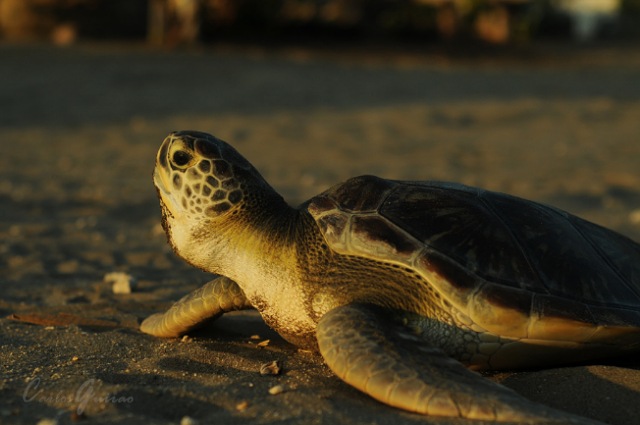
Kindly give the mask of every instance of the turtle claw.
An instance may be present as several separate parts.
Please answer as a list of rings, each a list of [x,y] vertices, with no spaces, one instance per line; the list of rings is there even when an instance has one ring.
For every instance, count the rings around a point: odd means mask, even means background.
[[[159,337],[178,337],[202,325],[206,322],[215,319],[226,312],[251,308],[251,304],[247,300],[245,294],[235,282],[224,276],[212,280],[184,297],[172,305],[166,312],[153,314],[144,320],[139,328],[142,332]]]
[[[509,389],[482,377],[446,355],[439,349],[394,321],[381,308],[364,304],[350,304],[333,309],[323,316],[317,326],[317,338],[320,351],[329,367],[344,381],[382,402],[409,411],[432,416],[456,417],[495,422],[542,424],[597,424],[598,422],[570,415],[530,401]]]

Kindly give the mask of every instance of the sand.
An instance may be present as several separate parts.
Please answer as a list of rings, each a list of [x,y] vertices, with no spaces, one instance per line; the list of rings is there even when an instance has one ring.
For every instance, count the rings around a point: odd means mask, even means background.
[[[211,132],[233,143],[293,205],[348,177],[368,172],[389,178],[451,180],[502,191],[552,204],[640,240],[640,51],[624,47],[571,50],[567,48],[523,57],[464,60],[433,54],[380,52],[216,47],[185,52],[152,51],[139,46],[81,45],[65,49],[4,45],[0,47],[0,303],[0,423],[35,424],[42,420],[85,423],[176,424],[192,418],[194,423],[383,424],[461,424],[469,422],[426,418],[386,407],[340,382],[315,354],[301,352],[278,337],[253,311],[232,314],[182,340],[160,340],[138,332],[138,322],[211,278],[181,262],[169,249],[159,223],[159,209],[150,177],[156,150],[170,130],[195,129]],[[593,364],[490,376],[534,400],[611,424],[633,424],[640,413],[640,362],[632,358]],[[114,294],[104,275],[121,271],[135,278],[136,286],[131,294]],[[260,376],[260,365],[277,360],[284,370],[279,376]],[[269,388],[280,385],[283,391],[273,396]]]

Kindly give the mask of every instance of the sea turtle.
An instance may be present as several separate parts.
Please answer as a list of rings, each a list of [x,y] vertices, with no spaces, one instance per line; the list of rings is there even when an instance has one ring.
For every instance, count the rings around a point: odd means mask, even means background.
[[[184,131],[169,134],[157,153],[154,180],[160,200],[163,226],[174,251],[188,263],[220,276],[174,304],[167,312],[150,316],[140,325],[143,332],[162,337],[176,337],[226,312],[255,307],[270,327],[296,346],[318,350],[331,370],[342,380],[384,403],[422,414],[502,421],[589,423],[532,402],[470,370],[523,368],[562,364],[640,350],[640,245],[619,234],[552,207],[508,195],[452,183],[385,180],[374,176],[358,176],[336,185],[295,208],[288,205],[248,161],[227,143],[204,132]]]

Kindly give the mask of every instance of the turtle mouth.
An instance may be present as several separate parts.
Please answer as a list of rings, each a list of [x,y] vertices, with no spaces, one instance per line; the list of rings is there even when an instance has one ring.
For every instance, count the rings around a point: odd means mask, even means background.
[[[163,194],[164,194],[168,195],[169,193],[166,182],[165,183],[166,173],[159,172],[157,166],[154,170],[153,177],[154,184],[159,191]]]
[[[154,169],[153,178],[154,184],[161,202],[169,211],[172,215],[174,213],[173,209],[174,201],[172,197],[171,192],[168,188],[169,186],[166,180],[168,175],[157,168]]]

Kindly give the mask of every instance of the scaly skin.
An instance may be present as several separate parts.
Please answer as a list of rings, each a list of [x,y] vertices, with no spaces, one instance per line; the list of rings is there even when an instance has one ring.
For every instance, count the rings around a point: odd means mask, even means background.
[[[346,382],[384,403],[409,411],[432,416],[448,416],[496,422],[514,422],[522,424],[574,424],[593,425],[599,422],[567,414],[529,401],[511,390],[482,377],[446,355],[433,345],[411,333],[404,327],[395,323],[393,316],[374,306],[358,304],[351,304],[333,309],[321,319],[316,330],[320,353],[334,373]]]
[[[218,277],[185,296],[172,305],[170,309],[163,313],[157,313],[145,319],[140,326],[140,331],[159,337],[178,337],[202,325],[206,322],[217,318],[227,312],[252,308],[241,288],[233,281],[225,277]]]

